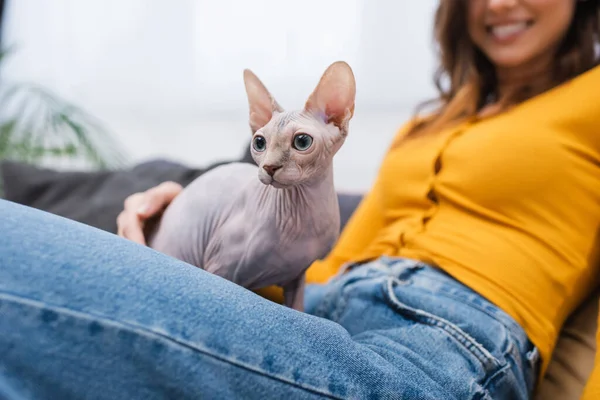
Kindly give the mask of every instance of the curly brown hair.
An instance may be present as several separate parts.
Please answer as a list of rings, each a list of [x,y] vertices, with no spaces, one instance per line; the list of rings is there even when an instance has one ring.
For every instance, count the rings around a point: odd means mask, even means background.
[[[434,38],[440,64],[434,76],[434,82],[439,94],[438,98],[424,103],[417,108],[415,122],[409,131],[407,137],[426,132],[435,132],[452,123],[476,116],[491,96],[495,96],[497,88],[497,80],[494,65],[476,46],[471,39],[467,28],[468,0],[441,0],[435,15]],[[542,91],[552,88],[598,65],[598,50],[600,34],[600,0],[578,0],[573,19],[556,55],[552,80]],[[521,91],[510,100],[511,104],[519,103],[537,94],[527,87],[523,87]],[[434,102],[438,107],[425,118],[418,118],[419,111]]]

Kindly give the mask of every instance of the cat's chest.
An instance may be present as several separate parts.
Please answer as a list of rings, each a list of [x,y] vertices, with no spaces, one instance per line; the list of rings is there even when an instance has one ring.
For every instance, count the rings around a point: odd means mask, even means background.
[[[249,238],[248,245],[243,251],[245,265],[240,266],[240,270],[244,271],[244,280],[250,287],[259,288],[271,285],[283,285],[295,279],[301,274],[317,259],[325,257],[337,238],[337,233],[332,230],[324,230],[316,235],[290,235],[282,234],[277,237],[270,235],[259,235]]]
[[[220,243],[218,252],[208,252],[207,264],[219,269],[218,274],[246,287],[257,288],[275,284],[282,285],[296,278],[315,260],[325,256],[337,238],[339,230],[339,210],[322,207],[317,212],[309,207],[305,210],[299,208],[292,211],[289,207],[300,207],[300,205],[289,204],[284,213],[273,208],[262,214],[259,208],[251,212],[241,210],[230,217],[225,224],[221,226],[213,237],[214,241]]]
[[[270,263],[276,262],[282,265],[293,265],[313,262],[316,257],[321,257],[324,248],[332,241],[336,239],[339,228],[339,209],[332,207],[314,207],[299,205],[291,205],[282,210],[272,210],[264,215],[256,214],[252,223],[245,232],[245,239],[248,251],[252,253],[251,259],[262,259],[269,258]],[[252,219],[247,219],[248,223]]]

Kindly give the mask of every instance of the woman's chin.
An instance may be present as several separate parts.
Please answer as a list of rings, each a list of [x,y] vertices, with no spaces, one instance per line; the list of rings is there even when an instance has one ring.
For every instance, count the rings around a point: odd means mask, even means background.
[[[497,68],[504,69],[508,69],[529,67],[537,61],[535,55],[530,55],[529,52],[518,49],[498,49],[495,51],[488,53],[488,57],[495,66]]]

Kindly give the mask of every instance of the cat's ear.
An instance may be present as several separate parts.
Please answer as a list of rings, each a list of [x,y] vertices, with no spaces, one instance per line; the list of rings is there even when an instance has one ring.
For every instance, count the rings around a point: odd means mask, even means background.
[[[283,110],[256,75],[248,69],[244,69],[244,81],[249,104],[249,120],[251,129],[253,134],[259,129],[265,126],[272,117],[275,112],[282,112]]]
[[[331,122],[338,126],[343,135],[347,134],[349,120],[352,118],[354,112],[356,88],[354,75],[351,68],[346,62],[338,61],[329,66],[321,78],[316,88],[310,96],[305,105],[305,110],[317,115],[324,116],[327,123]]]

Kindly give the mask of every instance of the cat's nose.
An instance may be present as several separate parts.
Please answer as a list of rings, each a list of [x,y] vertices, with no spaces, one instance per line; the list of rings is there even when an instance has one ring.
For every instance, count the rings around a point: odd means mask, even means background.
[[[283,166],[279,165],[264,165],[263,168],[270,176],[273,176],[275,172],[281,168]]]

